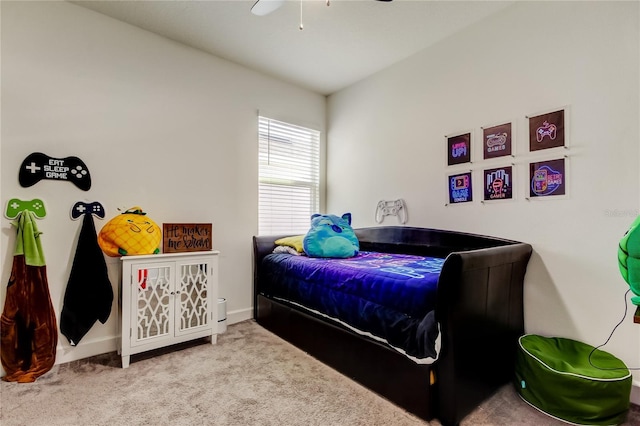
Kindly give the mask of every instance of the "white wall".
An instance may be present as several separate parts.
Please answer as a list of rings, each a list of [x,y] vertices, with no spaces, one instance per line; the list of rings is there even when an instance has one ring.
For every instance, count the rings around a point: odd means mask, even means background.
[[[594,345],[603,344],[624,313],[624,293],[628,287],[619,274],[616,257],[618,241],[640,210],[639,155],[639,4],[635,2],[530,2],[517,4],[388,69],[329,97],[328,109],[327,209],[333,213],[353,212],[354,226],[375,226],[374,213],[378,200],[404,198],[408,207],[409,225],[456,230],[505,237],[532,243],[534,249],[525,281],[525,319],[527,332],[572,338]],[[518,154],[513,160],[519,178],[516,201],[481,205],[481,181],[475,180],[475,201],[467,205],[445,206],[446,194],[445,135],[472,129],[481,139],[480,127],[515,120]],[[525,201],[527,152],[526,115],[569,105],[570,131],[569,170],[569,197],[559,200]],[[624,360],[631,367],[640,367],[640,326],[632,323],[634,307],[630,305],[628,315],[605,349]],[[488,162],[472,164],[477,176]],[[395,218],[386,218],[384,225],[397,224]]]
[[[220,297],[226,297],[229,323],[251,317],[252,297],[251,236],[257,234],[257,110],[267,110],[278,117],[313,125],[324,133],[326,98],[284,83],[66,2],[2,2],[2,101],[1,189],[3,208],[9,198],[44,199],[49,216],[39,223],[47,263],[50,292],[58,319],[81,223],[70,220],[70,209],[76,201],[100,201],[107,209],[107,219],[118,214],[117,208],[142,207],[155,222],[213,222],[213,248],[220,251]],[[18,168],[28,154],[40,151],[54,157],[78,156],[87,164],[94,183],[87,193],[66,182],[44,181],[25,189],[18,184]],[[105,325],[97,323],[75,349],[70,346],[61,335],[57,363],[115,350],[117,307],[115,300],[110,319]],[[16,236],[5,218],[0,221],[2,232],[2,283],[7,283]],[[119,260],[107,258],[111,281],[117,292]],[[3,304],[6,285],[1,285],[0,296]],[[95,220],[98,230],[107,221]]]

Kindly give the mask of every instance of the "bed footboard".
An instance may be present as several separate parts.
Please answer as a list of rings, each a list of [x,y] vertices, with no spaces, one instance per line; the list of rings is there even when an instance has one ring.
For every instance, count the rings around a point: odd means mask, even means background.
[[[435,365],[438,382],[438,416],[453,424],[457,424],[480,403],[502,386],[510,381],[514,371],[517,340],[524,332],[523,297],[523,281],[532,248],[529,244],[518,243],[505,246],[449,254],[439,280],[436,317],[442,328],[442,344],[440,358]]]

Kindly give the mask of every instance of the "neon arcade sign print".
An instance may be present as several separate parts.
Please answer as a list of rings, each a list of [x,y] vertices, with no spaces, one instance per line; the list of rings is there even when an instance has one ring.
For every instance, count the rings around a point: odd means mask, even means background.
[[[529,167],[530,183],[530,197],[542,197],[566,195],[566,178],[565,159],[552,160],[530,163]]]
[[[564,110],[560,110],[543,114],[537,116],[529,117],[529,148],[531,152],[541,150],[565,146],[565,117]]]
[[[501,124],[501,125],[483,128],[483,158],[486,159],[512,155],[512,127],[511,123]]]
[[[448,156],[448,165],[453,165],[471,162],[471,132],[447,138]]]
[[[448,189],[449,199],[449,203],[453,204],[469,202],[473,201],[472,192],[472,185],[471,172],[467,172],[465,173],[449,176]]]
[[[512,166],[484,170],[484,201],[497,200],[513,199],[513,171]]]

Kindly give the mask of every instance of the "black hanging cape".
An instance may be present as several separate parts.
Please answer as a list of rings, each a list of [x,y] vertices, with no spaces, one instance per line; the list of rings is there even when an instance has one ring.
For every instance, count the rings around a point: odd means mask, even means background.
[[[106,263],[102,252],[97,242],[96,230],[91,214],[85,214],[70,275],[65,294],[63,308],[61,313],[60,326],[61,332],[69,341],[72,346],[76,346],[97,320],[104,324],[109,317],[113,300],[113,290],[108,277]]]

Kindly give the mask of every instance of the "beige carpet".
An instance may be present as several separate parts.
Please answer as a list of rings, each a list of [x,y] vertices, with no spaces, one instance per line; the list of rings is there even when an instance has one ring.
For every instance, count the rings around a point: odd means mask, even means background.
[[[132,357],[131,367],[121,370],[119,357],[112,353],[57,366],[32,384],[1,383],[0,422],[1,426],[100,425],[344,425],[385,425],[404,426],[428,424],[362,387],[265,330],[252,320],[228,326],[227,332],[219,336],[217,345],[200,342],[182,346],[180,350],[162,351]],[[491,399],[479,407],[463,421],[462,425],[523,425],[540,426],[562,424],[536,411],[518,398],[511,386],[505,386]],[[640,425],[640,411],[635,405],[626,425]],[[440,425],[436,420],[430,425]]]

